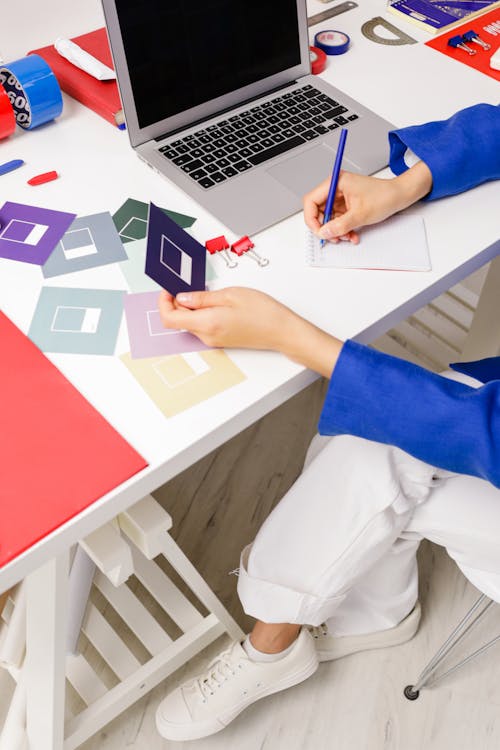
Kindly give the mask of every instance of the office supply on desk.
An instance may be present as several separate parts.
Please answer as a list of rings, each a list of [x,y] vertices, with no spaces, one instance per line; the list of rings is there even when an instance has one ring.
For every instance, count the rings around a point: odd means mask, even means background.
[[[239,257],[246,255],[256,261],[260,267],[264,267],[268,266],[270,262],[268,258],[265,258],[254,251],[254,244],[248,236],[243,236],[238,240],[231,244],[231,252],[235,253]]]
[[[348,131],[342,127],[337,152],[335,159],[328,193],[323,218],[323,225],[329,222],[331,218],[341,168],[345,145]],[[320,242],[320,247],[323,247],[325,240],[321,239]]]
[[[390,46],[399,46],[411,44],[416,44],[417,40],[407,34],[395,26],[382,16],[377,16],[363,23],[361,31],[366,38],[375,43]],[[378,28],[385,30],[381,34],[376,32]],[[390,36],[386,35],[388,31]]]
[[[427,46],[452,58],[458,62],[469,66],[495,80],[500,81],[500,71],[489,64],[491,59],[500,46],[500,37],[491,36],[491,49],[487,50],[480,46],[473,49],[476,45],[473,41],[466,42],[476,54],[467,54],[460,48],[456,49],[448,45],[449,33],[444,33],[426,42]],[[474,25],[476,30],[487,31],[490,25],[500,20],[500,10],[496,8],[476,19]],[[471,30],[470,18],[460,25],[453,29],[453,34],[460,37]]]
[[[447,39],[447,45],[455,49],[460,49],[464,51],[470,55],[475,55],[477,52],[477,50],[472,49],[465,41],[462,35],[456,35]]]
[[[63,91],[121,129],[125,129],[125,121],[116,80],[100,81],[77,67],[59,54],[52,44],[32,51],[28,54],[36,54],[42,57],[51,67]],[[113,64],[105,28],[101,28],[71,39],[73,42],[108,67],[113,68]]]
[[[17,125],[26,130],[30,130],[53,120],[61,114],[63,107],[62,94],[57,80],[53,72],[45,60],[38,55],[33,54],[10,63],[0,65],[0,83],[5,89],[13,107]]]
[[[313,46],[308,47],[310,51],[311,73],[316,76],[325,70],[327,62],[327,58],[326,53],[322,50]]]
[[[222,235],[215,238],[210,239],[205,242],[205,247],[208,253],[211,255],[219,254],[222,258],[228,268],[234,268],[239,264],[231,256],[229,251],[230,249],[230,245],[225,236]]]
[[[49,278],[126,260],[127,255],[109,212],[94,214],[76,218],[58,243],[49,257],[42,267],[42,272],[45,278]]]
[[[0,209],[0,257],[18,261],[40,265],[44,264],[75,218],[75,214],[10,202],[6,202]]]
[[[477,44],[485,50],[491,49],[491,45],[483,40],[477,33],[475,30],[471,29],[462,34],[463,39],[467,42],[471,42]]]
[[[119,357],[147,394],[166,417],[171,417],[207,400],[244,381],[246,377],[222,349],[210,350],[169,356],[144,359],[132,359],[129,353]]]
[[[350,39],[348,35],[342,32],[334,30],[323,30],[316,33],[314,40],[314,46],[318,48],[328,55],[337,55],[344,54],[349,49]]]
[[[156,291],[134,294],[127,294],[124,299],[124,307],[130,345],[130,354],[132,359],[178,354],[209,349],[199,338],[188,332],[165,328],[162,324],[158,307],[158,295]]]
[[[149,213],[145,273],[174,296],[178,293],[205,289],[206,273],[206,253],[205,248],[179,226],[160,208],[151,203]]]
[[[113,215],[113,220],[123,243],[127,243],[133,241],[147,238],[147,231],[149,208],[149,204],[129,197]],[[193,225],[196,220],[194,217],[185,215],[162,208],[163,212],[179,225],[182,229],[187,229]]]
[[[466,20],[470,20],[490,10],[500,7],[500,1],[494,0],[391,0],[388,5],[388,10],[406,21],[410,22],[430,33],[437,33],[453,29]]]
[[[213,27],[219,8],[218,0],[209,0],[198,5],[195,18],[185,3],[177,0],[159,6],[154,0],[145,0],[140,7],[140,21],[116,0],[102,0],[132,148],[142,159],[185,191],[238,235],[259,231],[302,209],[302,195],[326,176],[324,167],[332,149],[337,145],[337,126],[347,124],[352,130],[348,168],[355,172],[373,173],[388,163],[387,133],[393,126],[324,80],[311,76],[306,8],[303,0],[277,0],[265,6],[265,12],[245,0],[235,0],[225,5],[224,23],[218,24],[216,37],[205,32]],[[256,66],[253,39],[258,39],[258,62]],[[312,121],[309,110],[317,108],[321,110]],[[244,29],[244,34],[235,33],[234,29]],[[250,211],[247,195],[252,195]],[[153,50],[146,56],[143,49]],[[193,39],[197,40],[193,55]]]
[[[40,185],[54,180],[59,177],[58,172],[54,170],[34,176],[27,181],[27,184],[34,186]]]
[[[58,53],[74,65],[98,80],[115,80],[116,76],[115,71],[84,50],[78,45],[71,40],[63,38],[58,38],[54,43],[54,47]]]
[[[25,162],[21,159],[15,159],[0,165],[0,175],[6,174],[19,168],[24,165]]]
[[[113,355],[114,353],[123,311],[123,298],[126,293],[120,290],[67,288],[43,286],[41,290],[28,333],[29,337],[42,351],[79,354]]]
[[[308,26],[310,27],[330,18],[352,9],[358,7],[357,3],[350,0],[349,1],[343,2],[325,11],[319,13],[312,16],[308,17]],[[319,0],[323,2],[332,0]]]
[[[378,225],[364,227],[360,234],[360,242],[357,246],[347,241],[341,241],[337,244],[327,243],[321,248],[319,238],[308,230],[306,235],[305,250],[306,264],[314,267],[344,269],[379,269],[413,271],[430,271],[431,265],[423,219],[419,216],[402,214],[390,218]]]
[[[14,110],[11,103],[8,95],[3,86],[0,83],[0,140],[9,136],[14,132],[16,122]]]
[[[0,360],[0,389],[2,393],[2,428],[0,432],[0,454],[2,461],[2,481],[0,485],[0,568],[9,561],[111,490],[147,466],[146,462],[86,400],[40,351],[4,314],[0,312],[0,339],[2,343],[2,356]],[[26,471],[26,458],[29,457],[30,471]]]
[[[500,47],[499,49],[498,49],[491,55],[489,64],[491,69],[492,69],[496,71],[500,71]]]

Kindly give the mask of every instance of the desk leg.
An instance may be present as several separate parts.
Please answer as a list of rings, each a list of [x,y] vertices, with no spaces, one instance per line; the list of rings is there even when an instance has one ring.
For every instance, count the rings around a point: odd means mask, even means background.
[[[24,670],[25,674],[27,697],[27,731],[30,750],[62,750],[64,741],[65,683],[66,634],[67,616],[68,565],[69,554],[65,553],[46,564],[27,577],[27,644]]]

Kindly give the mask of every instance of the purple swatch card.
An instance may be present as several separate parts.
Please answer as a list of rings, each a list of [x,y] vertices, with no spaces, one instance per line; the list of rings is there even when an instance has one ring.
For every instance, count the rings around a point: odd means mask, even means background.
[[[0,210],[0,257],[39,265],[43,265],[75,219],[76,214],[63,212],[16,203],[6,202]]]
[[[205,290],[206,258],[206,249],[172,220],[159,208],[151,203],[149,211],[145,273],[173,296],[180,292],[187,292],[197,290]]]
[[[164,328],[161,322],[158,306],[159,293],[155,291],[125,295],[124,305],[130,344],[131,355],[133,359],[198,351],[209,349],[197,337],[185,331]]]

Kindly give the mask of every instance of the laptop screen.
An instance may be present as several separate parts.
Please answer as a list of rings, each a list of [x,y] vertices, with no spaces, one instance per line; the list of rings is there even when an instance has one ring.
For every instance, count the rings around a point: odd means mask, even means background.
[[[301,63],[297,10],[297,0],[116,0],[116,8],[137,116],[139,127],[143,128],[292,67]]]

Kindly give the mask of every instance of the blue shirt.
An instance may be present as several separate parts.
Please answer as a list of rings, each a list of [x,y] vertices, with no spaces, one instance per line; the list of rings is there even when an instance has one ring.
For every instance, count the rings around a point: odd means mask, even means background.
[[[449,380],[403,360],[376,351],[349,340],[344,345],[332,375],[319,423],[319,432],[324,435],[349,434],[396,446],[432,465],[456,472],[481,477],[500,488],[500,356],[482,362],[456,365],[455,368],[488,383],[477,389]],[[487,181],[500,178],[500,107],[481,104],[461,111],[448,120],[403,129],[389,134],[391,153],[390,166],[397,175],[406,169],[404,154],[408,147],[431,168],[433,186],[427,200],[458,193]]]

